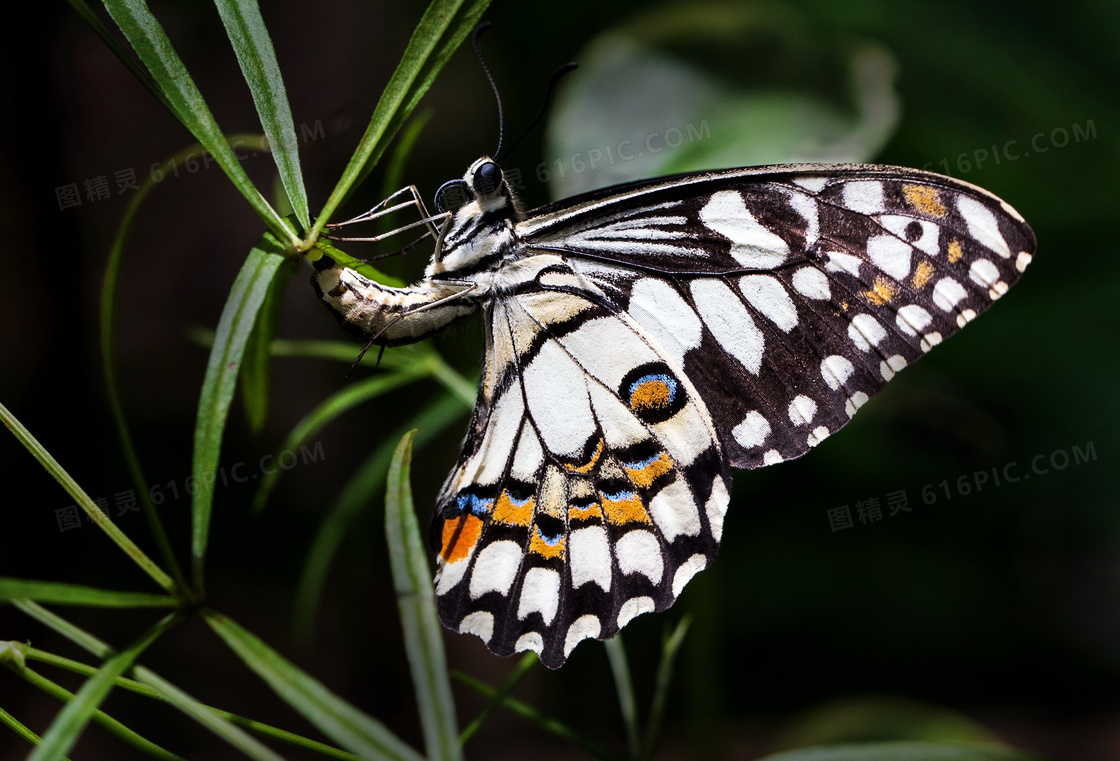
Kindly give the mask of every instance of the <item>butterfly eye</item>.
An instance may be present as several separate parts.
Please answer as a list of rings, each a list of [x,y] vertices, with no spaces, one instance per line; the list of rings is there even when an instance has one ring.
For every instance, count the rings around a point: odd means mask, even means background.
[[[477,169],[473,178],[473,187],[476,193],[481,196],[486,196],[492,194],[498,187],[502,180],[502,172],[499,166],[493,162],[486,162]]]
[[[445,183],[435,192],[434,205],[439,213],[454,212],[469,201],[469,189],[466,182],[460,178]]]

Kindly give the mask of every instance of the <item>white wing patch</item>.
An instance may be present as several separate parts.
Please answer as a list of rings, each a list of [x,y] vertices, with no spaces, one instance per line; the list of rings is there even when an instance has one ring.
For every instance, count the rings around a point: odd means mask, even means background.
[[[789,246],[783,239],[758,222],[756,218],[747,210],[742,195],[735,191],[721,191],[714,194],[700,212],[700,219],[710,229],[732,241],[731,256],[744,267],[759,269],[771,269],[783,263],[789,255]]]

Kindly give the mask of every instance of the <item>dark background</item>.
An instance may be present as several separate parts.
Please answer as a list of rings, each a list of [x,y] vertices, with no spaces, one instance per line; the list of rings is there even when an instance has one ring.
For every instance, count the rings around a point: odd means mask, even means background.
[[[896,55],[902,114],[899,130],[875,160],[918,167],[1015,140],[1024,152],[1033,135],[1048,150],[952,173],[1002,195],[1033,224],[1039,252],[1020,285],[977,323],[901,376],[845,429],[800,461],[738,474],[718,564],[695,579],[672,612],[635,620],[625,635],[641,703],[648,701],[663,626],[689,612],[694,618],[670,702],[665,757],[754,758],[808,733],[806,715],[838,700],[856,715],[934,715],[932,705],[952,710],[1009,743],[1064,759],[1120,758],[1120,510],[1117,501],[1117,239],[1120,9],[1106,2],[791,3],[749,5],[754,12],[792,14],[808,39],[873,38]],[[192,141],[69,8],[33,6],[2,52],[0,190],[6,266],[0,281],[0,399],[95,498],[131,488],[105,401],[97,343],[97,299],[108,247],[131,193],[117,195],[113,172],[133,168],[138,176]],[[438,387],[424,382],[350,413],[319,435],[325,459],[289,472],[264,516],[248,515],[252,484],[217,490],[209,568],[210,601],[410,741],[421,741],[385,556],[379,502],[368,506],[333,565],[312,649],[295,649],[289,636],[292,594],[312,534],[348,477],[385,435],[434,397]],[[207,351],[186,337],[190,326],[214,327],[231,282],[263,226],[216,166],[162,182],[143,209],[128,250],[119,296],[117,357],[121,387],[149,479],[181,483],[189,471],[193,422]],[[297,124],[321,133],[300,148],[313,215],[334,185],[423,9],[422,3],[263,3]],[[91,525],[60,533],[54,511],[73,503],[11,436],[0,436],[0,575],[148,590],[135,568]],[[486,46],[513,133],[535,116],[549,72],[598,34],[644,10],[643,2],[518,4],[496,1]],[[426,197],[495,143],[497,119],[490,90],[467,47],[455,55],[424,101],[434,112],[405,173]],[[313,735],[198,621],[180,627],[143,658],[146,663],[205,702]],[[212,6],[156,3],[153,7],[226,132],[258,131],[253,104]],[[621,721],[602,647],[585,643],[558,674],[535,669],[516,694],[608,747],[622,747]],[[277,358],[270,419],[263,434],[251,436],[237,402],[232,412],[221,462],[256,465],[310,408],[344,384],[343,364]],[[182,755],[211,759],[236,756],[172,709],[129,695],[112,695],[109,712]],[[474,758],[578,758],[581,754],[500,711],[467,750]],[[279,335],[293,339],[343,337],[300,274],[285,298]],[[413,481],[422,520],[455,456],[463,422],[418,456]],[[912,511],[830,532],[826,510],[905,489]],[[3,670],[0,705],[40,733],[60,706]],[[451,666],[497,684],[513,663],[490,656],[476,637],[446,636]],[[63,613],[113,644],[131,641],[151,615],[67,609]],[[11,608],[0,606],[0,636],[81,658],[85,655]],[[476,372],[481,333],[470,323],[436,344],[468,378]],[[113,196],[62,211],[54,189],[106,175]],[[135,754],[97,727],[88,730],[73,758],[133,758]],[[1011,463],[1026,479],[960,495],[955,482]],[[189,499],[165,502],[162,513],[185,560]],[[720,71],[728,80],[759,87],[784,73],[777,66]],[[272,181],[272,161],[262,154],[244,164],[266,196]],[[143,517],[127,513],[120,527],[151,551]],[[346,210],[370,206],[379,198],[379,169]],[[539,131],[519,151],[523,166],[544,159]],[[0,729],[0,758],[23,757],[21,741]],[[464,689],[457,694],[464,724],[482,703]],[[548,200],[542,185],[528,184],[529,206]],[[415,278],[424,254],[402,265]],[[75,689],[81,681],[40,668]]]

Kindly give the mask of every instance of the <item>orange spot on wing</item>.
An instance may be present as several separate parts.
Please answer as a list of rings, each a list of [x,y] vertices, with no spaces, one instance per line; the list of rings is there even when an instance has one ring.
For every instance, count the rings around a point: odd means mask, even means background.
[[[918,263],[915,273],[912,277],[911,284],[915,290],[921,290],[929,281],[934,273],[934,268],[928,261],[923,260]]]
[[[493,520],[507,524],[527,527],[530,523],[536,501],[531,497],[521,504],[514,503],[507,490],[503,490],[496,503],[493,515]]]
[[[961,259],[962,255],[962,248],[960,242],[955,239],[948,244],[948,259],[950,263],[955,263]]]
[[[598,503],[593,503],[583,506],[569,506],[568,513],[569,521],[576,520],[582,521],[597,518],[602,519],[603,515],[602,511]]]
[[[889,280],[883,277],[878,277],[872,289],[863,293],[868,302],[876,306],[883,306],[890,303],[896,294],[898,289],[896,284]]]
[[[633,493],[622,495],[616,495],[615,499],[602,494],[602,505],[608,522],[614,525],[622,525],[627,523],[638,522],[647,524],[651,522],[649,515],[637,494]]]
[[[946,209],[939,196],[937,189],[929,186],[921,185],[903,185],[903,194],[909,204],[918,211],[928,216],[941,218],[946,215]]]
[[[632,409],[642,409],[665,408],[670,404],[672,397],[672,391],[666,383],[658,379],[649,379],[637,386],[631,395],[630,402]]]
[[[530,542],[530,551],[546,558],[563,558],[567,541],[562,536],[555,544],[550,544],[544,540],[538,528],[534,528]]]
[[[659,477],[672,471],[674,463],[667,453],[662,452],[653,460],[639,467],[634,467],[624,464],[623,468],[634,484],[640,488],[648,488]]]
[[[482,528],[482,520],[472,515],[465,515],[445,520],[442,530],[442,546],[441,555],[445,561],[452,563],[467,558],[480,537]]]

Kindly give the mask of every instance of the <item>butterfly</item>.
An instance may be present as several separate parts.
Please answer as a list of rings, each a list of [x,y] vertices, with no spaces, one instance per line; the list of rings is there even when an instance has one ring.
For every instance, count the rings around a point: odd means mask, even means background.
[[[755,468],[797,458],[844,426],[895,374],[960,329],[1007,292],[1032,260],[1036,238],[1013,207],[981,188],[935,173],[889,166],[850,164],[790,164],[682,174],[599,190],[528,211],[521,210],[497,162],[483,156],[452,184],[465,203],[437,216],[435,252],[421,282],[406,288],[387,287],[323,258],[312,279],[317,293],[343,325],[375,345],[390,346],[417,342],[479,312],[486,338],[477,401],[458,462],[440,491],[431,529],[438,614],[449,629],[477,635],[498,655],[533,649],[550,669],[561,666],[581,639],[609,639],[636,616],[670,608],[691,578],[715,560],[729,500],[732,468]]]

